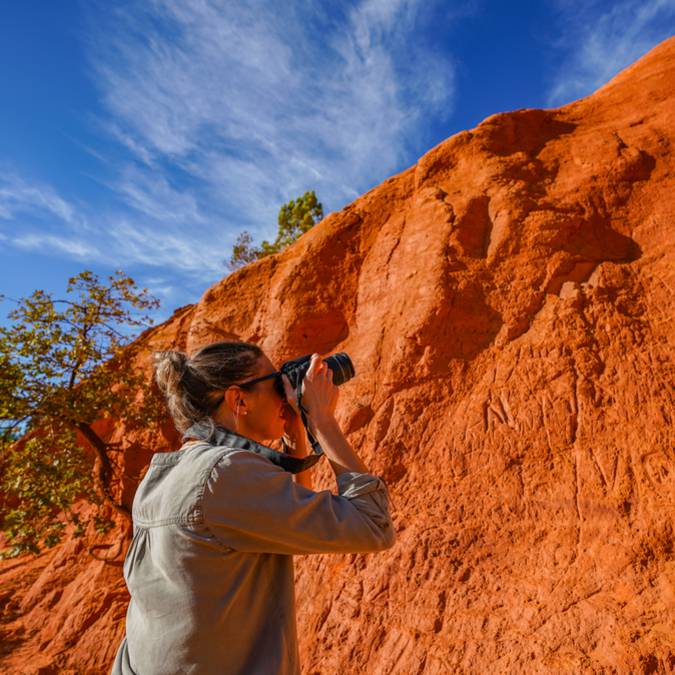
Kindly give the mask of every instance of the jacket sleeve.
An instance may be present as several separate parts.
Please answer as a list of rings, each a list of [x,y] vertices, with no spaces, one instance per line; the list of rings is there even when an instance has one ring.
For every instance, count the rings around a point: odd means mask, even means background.
[[[395,543],[395,533],[389,512],[389,501],[386,485],[380,477],[369,473],[350,471],[339,474],[337,478],[339,496],[328,490],[314,491],[296,482],[291,474],[262,456],[248,450],[238,450],[226,454],[217,462],[206,481],[202,506],[206,526],[221,543],[238,551],[289,554],[373,552],[390,548]]]

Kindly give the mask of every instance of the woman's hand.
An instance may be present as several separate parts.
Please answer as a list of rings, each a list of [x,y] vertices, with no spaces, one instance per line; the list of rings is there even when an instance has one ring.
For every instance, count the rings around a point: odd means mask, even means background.
[[[302,381],[302,403],[307,412],[308,424],[314,427],[323,420],[334,416],[339,391],[337,386],[333,383],[333,372],[318,353],[313,353],[309,367]],[[287,377],[284,373],[282,379],[286,395],[287,401],[292,407],[302,424],[299,410],[297,406],[297,390],[292,388]]]

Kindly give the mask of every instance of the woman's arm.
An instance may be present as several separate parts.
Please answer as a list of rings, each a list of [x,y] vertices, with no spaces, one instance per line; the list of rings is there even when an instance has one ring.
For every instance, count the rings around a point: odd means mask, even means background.
[[[227,547],[244,552],[291,554],[376,552],[392,547],[397,538],[389,510],[388,490],[382,478],[373,474],[346,470],[336,476],[338,495],[329,490],[313,491],[296,482],[290,473],[261,455],[244,449],[227,449],[214,467],[204,485],[201,506],[205,525],[220,543]]]

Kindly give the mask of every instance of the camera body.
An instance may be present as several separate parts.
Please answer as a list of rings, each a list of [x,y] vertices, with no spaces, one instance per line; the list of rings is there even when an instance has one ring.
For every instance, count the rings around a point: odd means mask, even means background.
[[[332,380],[335,385],[340,385],[355,376],[355,370],[352,361],[346,352],[339,352],[323,359],[333,374]],[[279,370],[288,377],[290,383],[293,389],[299,390],[302,381],[308,369],[311,362],[311,353],[297,358],[284,362]],[[281,376],[278,376],[275,380],[275,387],[284,400],[286,397]]]

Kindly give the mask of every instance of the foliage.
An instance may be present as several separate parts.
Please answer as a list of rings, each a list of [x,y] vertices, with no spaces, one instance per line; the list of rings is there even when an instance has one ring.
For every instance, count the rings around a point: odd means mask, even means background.
[[[47,444],[39,437],[29,438],[7,454],[7,461],[2,480],[3,492],[14,496],[18,504],[5,515],[3,525],[8,541],[14,545],[1,557],[11,557],[23,552],[40,553],[37,539],[41,538],[46,548],[57,544],[66,522],[53,516],[58,513],[66,513],[66,518],[77,524],[76,535],[84,533],[78,515],[69,513],[69,507],[76,498],[85,496],[95,503],[100,503],[91,480],[91,467],[76,442],[75,433],[67,427],[61,430],[49,429]]]
[[[15,322],[7,327],[0,327],[0,492],[3,497],[1,520],[10,548],[0,553],[0,557],[12,557],[25,552],[38,553],[42,542],[48,548],[59,542],[67,520],[76,524],[75,534],[82,534],[87,524],[71,508],[75,499],[84,498],[101,507],[106,504],[129,518],[128,508],[114,501],[110,488],[116,474],[110,454],[115,448],[100,437],[93,426],[98,419],[111,418],[127,427],[151,425],[160,421],[164,412],[161,397],[134,362],[139,348],[132,335],[134,328],[152,323],[151,317],[138,313],[157,308],[160,303],[120,270],[109,276],[109,284],[101,283],[95,274],[86,270],[68,280],[67,299],[54,300],[46,291],[37,290],[27,298],[22,298],[7,316]],[[115,524],[96,509],[92,520],[97,531],[104,531]],[[82,447],[83,440],[93,452],[87,455]]]
[[[249,232],[245,230],[240,234],[233,248],[232,256],[226,263],[229,269],[234,270],[244,265],[267,256],[277,253],[291,244],[323,218],[323,208],[313,190],[305,192],[303,196],[289,202],[281,207],[278,216],[278,232],[276,240],[271,244],[264,239],[260,247],[252,247],[252,238]]]

